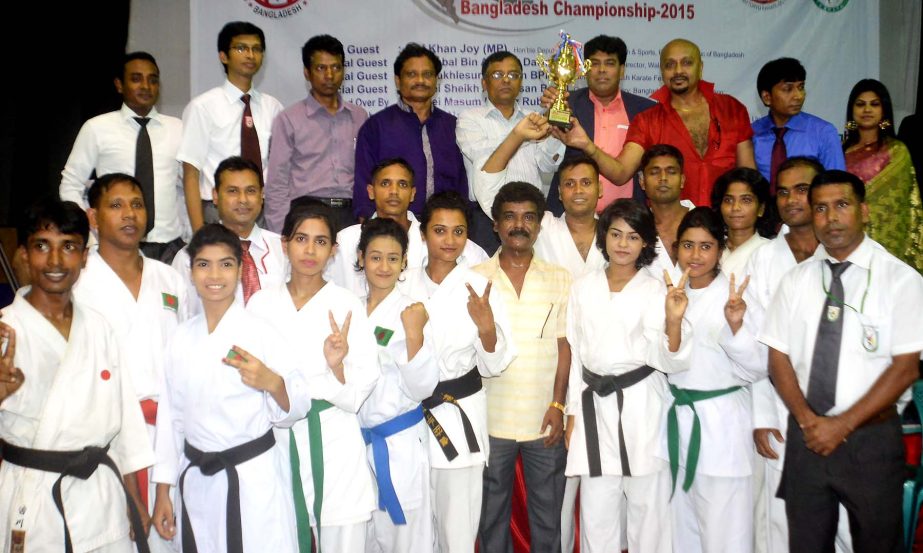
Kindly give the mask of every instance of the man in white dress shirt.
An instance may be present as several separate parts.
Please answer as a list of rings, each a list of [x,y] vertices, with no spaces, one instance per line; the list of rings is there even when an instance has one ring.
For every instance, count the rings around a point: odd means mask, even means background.
[[[545,117],[536,113],[526,112],[517,101],[522,88],[523,70],[521,62],[512,52],[500,51],[487,56],[482,63],[482,87],[488,98],[482,106],[465,111],[459,115],[456,130],[457,143],[464,157],[471,198],[479,203],[480,209],[474,210],[471,238],[492,255],[500,245],[490,218],[494,197],[503,184],[514,181],[522,181],[535,184],[547,198],[548,186],[542,183],[541,173],[553,173],[563,156],[565,147],[559,140],[549,137],[550,127]]]
[[[179,119],[159,113],[155,106],[159,98],[160,74],[155,58],[146,52],[133,52],[125,55],[121,72],[114,80],[116,89],[124,100],[120,110],[99,115],[87,121],[78,134],[62,173],[59,194],[63,200],[73,201],[85,209],[89,206],[85,197],[94,174],[127,173],[142,181],[142,186],[151,185],[149,190],[143,190],[148,211],[148,223],[141,248],[146,256],[168,263],[184,244],[181,236],[184,229],[185,212],[179,193],[181,180],[180,167],[176,157],[182,134],[182,124]],[[151,156],[146,158],[142,152],[146,145]]]
[[[193,232],[207,222],[217,222],[218,214],[212,199],[212,190],[216,184],[211,178],[220,162],[229,157],[238,155],[256,164],[262,181],[267,167],[272,121],[284,108],[277,99],[254,88],[253,80],[261,67],[266,46],[263,30],[250,23],[238,21],[226,24],[219,33],[218,42],[219,60],[224,66],[227,77],[224,83],[192,99],[183,112],[183,135],[177,158],[183,165],[183,181],[186,206]]]

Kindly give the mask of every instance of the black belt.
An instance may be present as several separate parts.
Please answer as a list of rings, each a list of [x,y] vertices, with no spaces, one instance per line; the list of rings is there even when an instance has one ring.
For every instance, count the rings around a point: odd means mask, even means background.
[[[623,390],[638,383],[655,371],[652,367],[646,365],[619,375],[599,375],[590,371],[584,367],[582,371],[582,379],[589,387],[582,392],[582,406],[587,454],[590,477],[602,475],[595,405],[593,393],[605,397],[616,392],[619,418],[618,423],[618,431],[621,467],[623,476],[631,476],[621,417],[624,399]]]
[[[308,197],[319,201],[333,208],[350,208],[352,205],[352,198],[328,198],[312,196],[308,196]]]
[[[99,465],[103,465],[111,469],[116,476],[124,492],[129,510],[129,517],[135,540],[139,553],[149,553],[149,549],[140,515],[136,505],[125,488],[121,473],[115,463],[107,454],[109,447],[89,447],[75,451],[54,451],[24,448],[0,441],[0,457],[6,462],[25,468],[61,474],[52,486],[52,495],[64,525],[65,553],[72,553],[73,547],[63,503],[61,488],[63,477],[68,476],[86,480],[95,472]]]
[[[480,451],[474,430],[468,417],[457,400],[473,395],[483,388],[481,379],[476,366],[462,377],[439,382],[433,392],[432,396],[422,401],[423,408],[426,421],[448,460],[451,461],[459,454],[442,427],[431,412],[432,409],[444,403],[449,403],[456,406],[459,410],[469,451],[473,453]]]
[[[241,522],[239,481],[236,466],[259,456],[272,448],[276,443],[272,428],[267,433],[258,438],[237,446],[218,452],[202,452],[185,441],[184,452],[190,462],[179,478],[180,498],[183,502],[184,479],[190,467],[198,467],[204,476],[212,476],[223,470],[227,473],[228,487],[226,511],[227,549],[228,553],[243,553]],[[184,503],[182,509],[182,553],[198,553],[192,528]]]

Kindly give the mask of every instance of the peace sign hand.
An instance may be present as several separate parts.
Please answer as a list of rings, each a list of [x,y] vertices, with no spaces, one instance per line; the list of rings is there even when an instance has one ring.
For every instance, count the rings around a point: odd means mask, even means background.
[[[749,283],[750,277],[748,274],[739,288],[735,287],[735,275],[732,273],[730,277],[729,290],[729,296],[724,308],[725,317],[733,334],[736,334],[743,324],[743,320],[747,307],[746,303],[743,299],[743,294]]]
[[[331,311],[328,311],[329,322],[331,329],[331,334],[324,340],[323,350],[324,356],[328,365],[334,373],[334,375],[340,382],[345,384],[345,378],[343,362],[349,351],[349,347],[347,339],[351,321],[351,311],[348,312],[343,322],[342,327],[338,326]]]
[[[12,327],[0,322],[0,343],[6,343],[6,348],[0,357],[0,401],[2,401],[17,391],[22,385],[24,381],[24,375],[21,370],[15,367],[14,360],[16,347],[15,332]]]
[[[488,282],[481,297],[477,294],[470,284],[466,283],[469,294],[467,305],[467,309],[471,318],[478,330],[479,334],[483,334],[494,331],[495,325],[492,309],[489,302],[489,297],[492,285],[492,280]]]
[[[683,273],[678,283],[674,285],[667,269],[663,270],[664,280],[668,289],[665,302],[666,323],[676,323],[681,322],[688,304],[688,298],[685,293],[685,286],[688,281],[690,270],[687,268]]]

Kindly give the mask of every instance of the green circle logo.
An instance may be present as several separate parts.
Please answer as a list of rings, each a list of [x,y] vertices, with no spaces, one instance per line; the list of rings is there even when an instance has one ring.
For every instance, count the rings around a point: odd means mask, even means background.
[[[829,13],[833,13],[841,10],[848,4],[849,0],[813,0],[816,6],[821,9]]]

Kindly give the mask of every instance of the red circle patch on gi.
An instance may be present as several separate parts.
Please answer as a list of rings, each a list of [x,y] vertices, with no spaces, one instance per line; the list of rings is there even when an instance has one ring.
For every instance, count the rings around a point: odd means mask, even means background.
[[[111,374],[110,371],[106,370],[102,370],[100,374],[102,380],[107,381],[111,378]]]

